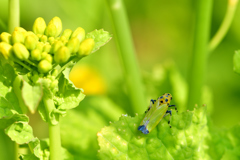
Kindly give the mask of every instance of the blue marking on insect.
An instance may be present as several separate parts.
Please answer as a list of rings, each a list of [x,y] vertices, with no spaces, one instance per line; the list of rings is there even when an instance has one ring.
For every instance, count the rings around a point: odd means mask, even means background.
[[[147,134],[150,132],[147,130],[145,125],[142,125],[138,127],[138,130],[142,131],[142,133]]]
[[[151,101],[153,104],[157,101],[156,100],[151,99]]]

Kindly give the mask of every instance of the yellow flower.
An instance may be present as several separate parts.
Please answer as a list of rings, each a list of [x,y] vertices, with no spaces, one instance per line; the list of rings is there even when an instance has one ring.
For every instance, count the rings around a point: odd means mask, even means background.
[[[101,76],[96,70],[91,67],[86,65],[82,65],[76,64],[73,68],[70,73],[69,78],[74,84],[77,88],[81,88],[84,90],[84,94],[88,95],[92,95],[103,94],[106,92],[106,86],[105,82]]]

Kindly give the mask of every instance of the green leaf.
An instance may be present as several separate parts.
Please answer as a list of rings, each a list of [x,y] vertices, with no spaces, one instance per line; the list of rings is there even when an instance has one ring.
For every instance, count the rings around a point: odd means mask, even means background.
[[[74,65],[71,65],[62,72],[63,74],[62,80],[59,80],[59,88],[60,88],[64,85],[66,84],[64,84],[66,80],[67,82],[67,83],[71,84],[71,86],[75,88],[77,90],[82,90],[76,87],[75,86],[73,82],[69,79],[69,75],[71,71],[71,70]],[[61,93],[61,90],[60,91]]]
[[[17,122],[15,123],[14,123],[7,128],[5,129],[5,133],[10,137],[12,141],[14,141],[19,144],[22,144],[27,143],[33,139],[34,138],[32,129],[30,125],[29,125],[25,122]]]
[[[4,129],[12,124],[12,123],[20,121],[24,122],[28,122],[29,120],[27,116],[26,115],[17,113],[16,111],[11,109],[9,106],[10,105],[6,99],[2,97],[0,97],[0,128],[3,129]]]
[[[11,86],[13,78],[12,75],[14,75],[14,72],[11,71],[14,71],[9,69],[13,68],[8,64],[7,64],[3,66],[1,65],[1,61],[0,64],[0,95],[1,97],[5,97],[8,92],[9,94],[9,87]]]
[[[28,145],[30,149],[30,151],[33,153],[26,155],[22,155],[21,154],[20,159],[25,160],[33,160],[38,159],[45,160],[49,159],[49,145],[45,140],[41,141],[37,138],[35,138],[31,140]]]
[[[60,109],[65,110],[74,108],[78,106],[80,102],[84,99],[85,95],[82,93],[81,89],[76,88],[73,84],[69,79],[69,75],[70,69],[68,68],[63,71],[63,75],[60,77],[59,82],[59,88],[63,88],[61,89],[59,89],[59,91],[55,97],[54,98],[55,101],[58,109]]]
[[[102,29],[98,30],[95,30],[91,32],[86,35],[86,38],[90,38],[94,39],[95,45],[92,51],[92,53],[95,52],[101,47],[110,41],[112,37],[113,36],[108,33],[110,32],[105,31]]]
[[[43,88],[43,92],[44,96],[48,96],[51,100],[54,96],[54,95],[51,89],[50,90],[51,80],[49,78],[43,77],[45,78],[39,78],[38,82],[42,87]]]
[[[47,113],[45,109],[45,107],[43,103],[43,101],[41,101],[38,107],[38,112],[40,115],[43,121],[48,122],[48,117]]]
[[[36,157],[41,158],[43,154],[42,150],[41,152],[40,140],[37,138],[35,138],[31,140],[28,145],[29,145],[30,150],[33,152]]]
[[[74,160],[73,154],[72,156],[68,151],[67,149],[66,151],[66,149],[62,147],[61,151],[62,155],[62,159],[65,160]]]
[[[75,159],[88,160],[93,160],[97,158],[96,156],[98,147],[96,139],[96,134],[98,130],[102,127],[107,124],[102,116],[95,112],[91,110],[90,110],[83,112],[74,112],[75,108],[74,110],[69,110],[67,115],[61,119],[61,129],[62,145],[68,149],[75,157]]]
[[[58,110],[60,109],[57,109],[53,101],[54,95],[55,94],[51,88],[50,86],[52,82],[50,78],[40,78],[38,81],[39,85],[40,83],[43,89],[43,99],[40,103],[38,108],[39,108],[38,110],[41,116],[44,121],[49,121],[53,124],[57,124],[59,121],[59,116],[61,111]],[[59,113],[56,112],[60,111],[59,112]]]
[[[22,94],[22,95],[24,102],[29,109],[32,114],[34,114],[37,109],[38,106],[43,96],[43,90],[40,84],[35,84],[37,85],[32,86],[25,81],[23,81]]]
[[[214,127],[211,123],[209,126],[209,131],[210,133],[206,140],[206,144],[208,147],[207,153],[208,153],[211,159],[222,159],[226,160],[229,159],[233,160],[236,159],[240,159],[240,152],[239,154],[240,146],[240,136],[239,134],[240,130],[240,126],[239,124],[230,129],[223,129]]]
[[[203,142],[204,139],[207,135],[207,129],[206,111],[206,107],[199,107],[193,111],[189,111],[178,114],[174,111],[173,112],[171,122],[172,127],[171,129],[167,123],[169,116],[165,117],[157,126],[153,131],[146,135],[143,134],[137,129],[144,115],[133,117],[128,116],[124,115],[120,117],[119,121],[112,123],[110,126],[102,128],[102,130],[97,134],[98,138],[98,142],[100,146],[99,157],[102,159],[168,159],[204,159],[208,157],[204,152],[205,150]]]
[[[33,157],[37,157],[37,159],[46,160],[48,160],[50,155],[49,148],[49,139],[40,140],[36,138],[33,139],[33,140],[29,142],[29,146],[31,151],[32,151],[32,154],[30,155],[23,155],[25,156],[35,158]],[[62,160],[73,160],[73,156],[64,148],[63,147],[61,148]]]
[[[236,73],[240,74],[240,50],[236,51],[235,52],[235,53],[233,57],[233,69]]]
[[[30,154],[26,155],[20,155],[19,159],[20,157],[20,160],[39,160],[39,158],[38,158],[33,154]]]
[[[62,145],[68,149],[74,156],[75,159],[88,160],[93,160],[97,159],[97,153],[98,147],[96,137],[97,132],[103,127],[107,125],[109,121],[115,121],[124,111],[118,106],[111,101],[108,97],[100,96],[93,96],[91,97],[87,97],[82,101],[78,107],[72,110],[68,111],[67,115],[61,119],[61,129]]]
[[[0,97],[5,98],[6,101],[8,101],[8,106],[10,109],[14,109],[18,112],[21,113],[21,110],[19,106],[18,100],[14,92],[12,86],[14,78],[15,80],[16,75],[12,66],[8,64],[9,63],[3,64],[0,60]],[[1,108],[1,104],[0,106]]]

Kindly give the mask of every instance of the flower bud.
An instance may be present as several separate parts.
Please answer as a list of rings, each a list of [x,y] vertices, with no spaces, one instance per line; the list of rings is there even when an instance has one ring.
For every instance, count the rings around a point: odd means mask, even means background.
[[[62,41],[64,45],[68,42],[67,38],[65,36],[61,36],[60,39],[60,41]]]
[[[46,52],[42,52],[41,55],[41,59],[45,59],[45,57],[49,54]]]
[[[39,75],[37,71],[34,71],[30,77],[29,79],[31,79],[35,84],[39,78]]]
[[[45,43],[46,41],[47,43],[48,37],[46,35],[42,35],[40,39],[40,41]]]
[[[46,28],[46,24],[43,18],[41,17],[40,17],[36,19],[33,25],[33,32],[36,34],[42,34],[40,35],[44,34],[44,32]]]
[[[44,43],[42,42],[38,42],[36,48],[42,52],[43,51]]]
[[[48,54],[47,54],[44,59],[50,62],[51,64],[53,60],[53,59],[52,55]]]
[[[57,29],[55,25],[51,23],[52,24],[49,23],[45,31],[45,35],[49,37],[58,37],[56,36],[57,34]]]
[[[73,32],[71,29],[65,29],[62,34],[62,36],[65,36],[68,41]]]
[[[38,65],[38,71],[41,73],[45,73],[49,72],[52,68],[52,64],[48,61],[44,59],[45,60],[41,60]]]
[[[76,37],[78,38],[81,43],[85,38],[85,30],[83,28],[79,27],[72,33],[71,38]]]
[[[31,31],[26,31],[28,32],[23,32],[25,38],[30,35],[33,36],[38,42],[39,39],[37,35]]]
[[[51,46],[48,42],[44,45],[43,50],[44,52],[48,52],[49,53],[51,49]]]
[[[11,44],[11,34],[10,34],[6,32],[2,32],[0,36],[0,38],[2,42],[7,42],[5,43]]]
[[[39,40],[42,36],[42,34],[36,34],[36,35],[38,38]]]
[[[57,31],[56,35],[57,33],[56,37],[59,36],[62,31],[62,22],[60,18],[56,16],[57,17],[55,17],[49,22],[52,23],[56,26]]]
[[[53,89],[58,86],[58,80],[53,80],[55,81],[52,81],[51,85],[50,83],[50,88]]]
[[[60,37],[56,37],[55,40],[56,41],[60,41]]]
[[[13,31],[12,36],[12,41],[13,45],[15,43],[24,43],[25,38],[23,33],[19,31]]]
[[[55,39],[54,37],[49,37],[48,40],[49,43],[52,44],[54,43]]]
[[[78,51],[80,43],[79,39],[76,37],[71,38],[69,41],[68,41],[66,45],[68,48],[71,54],[72,53],[76,53]]]
[[[67,47],[65,46],[61,46],[63,47],[60,47],[54,55],[54,60],[57,64],[60,63],[64,63],[68,61],[70,57],[70,53]]]
[[[15,26],[14,31],[16,31],[23,32],[21,33],[27,32],[24,28],[20,27],[16,27]]]
[[[5,42],[0,42],[0,52],[2,56],[3,54],[3,57],[7,60],[11,59],[12,57],[12,46],[9,44]]]
[[[62,22],[60,18],[58,17],[54,17],[48,24],[48,25],[45,32],[46,35],[49,36],[55,37],[59,36],[62,31]]]
[[[50,74],[49,74],[45,77],[51,81],[51,82],[55,80],[55,77]]]
[[[25,39],[25,43],[24,43],[26,47],[28,50],[32,50],[36,48],[38,42],[36,38],[37,37],[35,37],[32,35],[28,35]]]
[[[79,49],[77,53],[78,57],[86,56],[89,55],[94,47],[95,43],[93,39],[92,38],[88,38],[86,39],[80,44]]]
[[[41,51],[39,49],[35,49],[31,51],[31,59],[33,60],[40,61],[41,59]]]
[[[51,53],[56,53],[59,48],[64,45],[61,41],[55,41],[52,46],[51,51]]]
[[[23,44],[19,43],[15,43],[13,46],[13,49],[15,56],[21,60],[27,60],[29,57],[29,52],[25,46]]]

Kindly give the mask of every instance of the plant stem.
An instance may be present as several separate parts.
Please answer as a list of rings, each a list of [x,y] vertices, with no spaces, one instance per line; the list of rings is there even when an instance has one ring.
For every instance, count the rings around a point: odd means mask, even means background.
[[[15,62],[22,66],[28,70],[30,71],[33,70],[21,61],[17,59],[14,59],[14,63]]]
[[[228,5],[226,13],[223,21],[220,27],[214,36],[211,40],[209,44],[209,49],[210,53],[216,48],[225,36],[230,27],[232,21],[235,14],[236,8],[237,8],[238,0],[228,0]]]
[[[26,61],[26,62],[35,67],[37,67],[37,65],[33,62],[28,59],[24,61]]]
[[[196,2],[196,24],[194,41],[193,52],[190,70],[189,79],[188,105],[188,109],[193,109],[193,108],[196,104],[201,105],[202,90],[204,82],[205,72],[208,48],[208,44],[210,28],[211,15],[212,7],[212,0],[199,0],[197,1]]]
[[[19,150],[19,144],[17,144],[16,142],[14,143],[15,149],[14,147],[15,151],[14,149],[15,154],[14,152],[15,155],[14,156],[15,160],[19,160],[19,154],[18,156]]]
[[[48,116],[49,135],[50,151],[50,159],[53,160],[61,160],[61,144],[60,129],[60,125],[59,123],[55,124],[52,124],[51,118],[51,113],[55,110],[55,106],[53,101],[48,95],[44,95],[43,97],[43,101],[45,106],[46,112]]]
[[[60,125],[59,123],[55,125],[52,125],[49,121],[49,134],[50,150],[50,159],[53,160],[61,160],[61,144],[60,129]]]
[[[142,113],[145,109],[145,101],[143,88],[142,86],[138,63],[137,64],[136,56],[130,29],[127,17],[127,14],[122,0],[107,0],[108,6],[109,6],[112,18],[114,32],[115,32],[114,36],[115,38],[119,54],[122,60],[123,67],[125,79],[128,91],[133,108],[133,112],[140,113]]]
[[[20,9],[19,4],[19,0],[9,0],[9,14],[8,29],[9,33],[12,33],[15,27],[18,27],[20,23],[19,22],[19,11]],[[17,144],[15,144],[15,159],[17,160],[18,158],[19,145]],[[27,110],[23,110],[24,113]]]
[[[8,28],[10,29],[8,29],[9,33],[12,33],[15,27],[19,27],[20,23],[20,15],[19,17],[20,13],[19,0],[9,0],[9,19],[8,24],[9,22],[8,26],[9,24]]]
[[[63,70],[69,66],[72,65],[74,59],[68,62],[62,67],[61,68],[58,72],[57,76],[56,74],[56,79],[58,79],[61,75]]]

